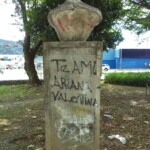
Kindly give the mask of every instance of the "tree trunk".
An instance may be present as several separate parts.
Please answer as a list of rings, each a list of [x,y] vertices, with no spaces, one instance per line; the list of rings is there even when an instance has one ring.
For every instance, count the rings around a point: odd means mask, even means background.
[[[36,86],[41,85],[41,82],[39,78],[38,79],[37,70],[36,72],[34,61],[36,53],[38,49],[42,43],[41,41],[33,48],[30,47],[30,35],[27,33],[26,32],[25,36],[23,48],[25,63],[25,67],[24,67],[27,74],[29,78],[29,84],[33,86]]]
[[[29,24],[28,20],[27,15],[26,5],[28,5],[27,2],[28,1],[20,0],[16,0],[18,1],[14,1],[12,2],[16,3],[16,10],[18,10],[18,13],[21,14],[21,18],[23,19],[23,23],[25,34],[25,36],[23,48],[25,63],[25,67],[24,67],[27,74],[29,78],[29,84],[33,85],[34,86],[41,85],[41,82],[38,77],[37,72],[35,68],[34,62],[35,56],[37,52],[37,51],[42,44],[42,41],[39,41],[35,46],[31,48],[30,34],[29,33],[27,29],[28,24]]]

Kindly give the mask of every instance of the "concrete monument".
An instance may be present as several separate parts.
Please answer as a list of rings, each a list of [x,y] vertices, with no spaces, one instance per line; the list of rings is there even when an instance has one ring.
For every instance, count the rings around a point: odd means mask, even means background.
[[[82,2],[79,0],[73,1],[69,0],[57,8],[51,11],[48,16],[48,20],[50,24],[55,30],[61,42],[44,42],[44,66],[45,98],[45,103],[46,145],[46,150],[99,150],[100,144],[99,138],[100,136],[100,88],[101,60],[102,42],[86,42],[86,40],[89,36],[94,27],[102,20],[102,16],[99,10]]]

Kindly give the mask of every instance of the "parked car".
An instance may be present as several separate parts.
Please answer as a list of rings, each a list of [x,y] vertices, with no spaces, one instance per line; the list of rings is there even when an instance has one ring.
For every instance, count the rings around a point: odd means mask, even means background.
[[[111,68],[110,67],[108,64],[102,64],[102,70],[107,71]]]

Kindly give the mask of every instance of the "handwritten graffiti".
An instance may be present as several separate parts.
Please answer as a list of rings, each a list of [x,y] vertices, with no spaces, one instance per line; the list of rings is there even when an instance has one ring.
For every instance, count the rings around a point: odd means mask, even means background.
[[[89,21],[85,19],[84,21],[79,20],[81,21],[76,20],[78,21],[74,21],[71,19],[70,18],[68,15],[61,16],[62,19],[61,20],[58,16],[57,21],[58,26],[60,26],[60,27],[63,32],[68,32],[66,31],[70,32],[68,31],[75,29],[73,30],[77,30],[82,27],[88,29],[93,28],[93,24],[89,19]]]
[[[63,32],[65,31],[63,24],[61,20],[61,19],[58,18],[57,21]]]
[[[92,92],[91,87],[90,89],[89,85],[87,81],[78,81],[70,78],[66,78],[62,77],[58,78],[55,74],[54,79],[51,83],[51,87],[58,87],[60,89],[78,90],[83,91],[87,90],[88,92]]]
[[[70,29],[70,20],[68,15],[63,15],[65,16],[61,16],[62,18],[63,19],[57,18],[57,23],[60,27],[63,32],[71,30]]]
[[[96,99],[94,98],[90,98],[86,96],[88,95],[82,94],[74,95],[70,96],[66,94],[68,93],[64,92],[57,91],[57,92],[52,91],[52,97],[54,101],[61,101],[73,103],[84,105],[91,106],[96,106],[97,102],[96,104]]]
[[[88,79],[76,78],[71,78],[71,74],[77,74],[79,75],[84,74],[95,75],[96,73],[96,61],[78,61],[74,60],[70,63],[65,59],[52,59],[51,62],[52,63],[54,68],[58,73],[62,73],[62,75],[58,77],[57,74],[50,78],[52,79],[50,83],[51,83],[52,91],[52,99],[55,101],[61,101],[66,102],[79,104],[89,106],[95,106],[97,102],[96,99],[91,96],[90,93],[93,93],[93,89],[91,88],[93,83],[90,84],[91,81],[87,80]],[[71,95],[69,91],[70,90],[80,91],[77,93],[78,92],[74,93],[73,91]],[[65,74],[70,74],[69,76]]]
[[[57,72],[71,73],[74,74],[83,74],[85,69],[88,69],[91,76],[92,75],[96,75],[96,61],[87,61],[89,62],[80,61],[78,62],[74,60],[73,63],[73,65],[71,67],[72,69],[69,68],[70,63],[69,62],[68,64],[66,59],[54,59],[50,61],[53,62],[56,68],[57,68]]]
[[[57,137],[62,140],[62,143],[73,142],[75,144],[80,143],[84,144],[82,143],[88,143],[93,141],[93,132],[92,134],[93,125],[92,123],[88,124],[78,123],[70,123],[63,120],[60,120],[56,122],[55,126],[57,130]]]

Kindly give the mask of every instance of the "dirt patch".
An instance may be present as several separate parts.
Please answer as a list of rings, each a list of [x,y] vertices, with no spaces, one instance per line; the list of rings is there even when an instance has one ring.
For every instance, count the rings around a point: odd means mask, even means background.
[[[133,87],[126,86],[104,85],[101,91],[102,95],[101,106],[101,145],[102,149],[109,150],[146,150],[150,149],[150,106],[150,95],[146,97],[146,92],[145,88]],[[122,144],[118,139],[109,139],[108,136],[113,135],[118,135],[118,134],[123,137],[126,138],[126,144]],[[112,117],[110,118],[109,118],[104,114],[108,114]]]
[[[34,145],[34,149],[43,148],[44,146],[44,111],[43,101],[36,101],[36,100],[32,103],[25,103],[22,105],[21,106],[17,105],[12,105],[12,107],[1,108],[0,118],[3,119],[5,118],[5,122],[10,124],[6,124],[0,125],[0,130],[1,134],[0,139],[0,149],[5,150],[27,150],[27,147],[31,145]],[[7,117],[7,121],[6,119]]]
[[[150,148],[150,95],[146,96],[145,88],[133,87],[125,86],[107,85],[103,85],[101,89],[101,96],[102,94],[101,103],[101,133],[100,140],[101,150],[149,150]],[[40,150],[44,149],[44,142],[45,138],[44,134],[44,107],[43,100],[34,98],[34,100],[26,100],[18,102],[0,103],[0,149],[5,150],[28,150],[26,149]],[[126,139],[126,143],[124,145],[118,138],[111,139],[107,137],[112,135],[118,135]]]

